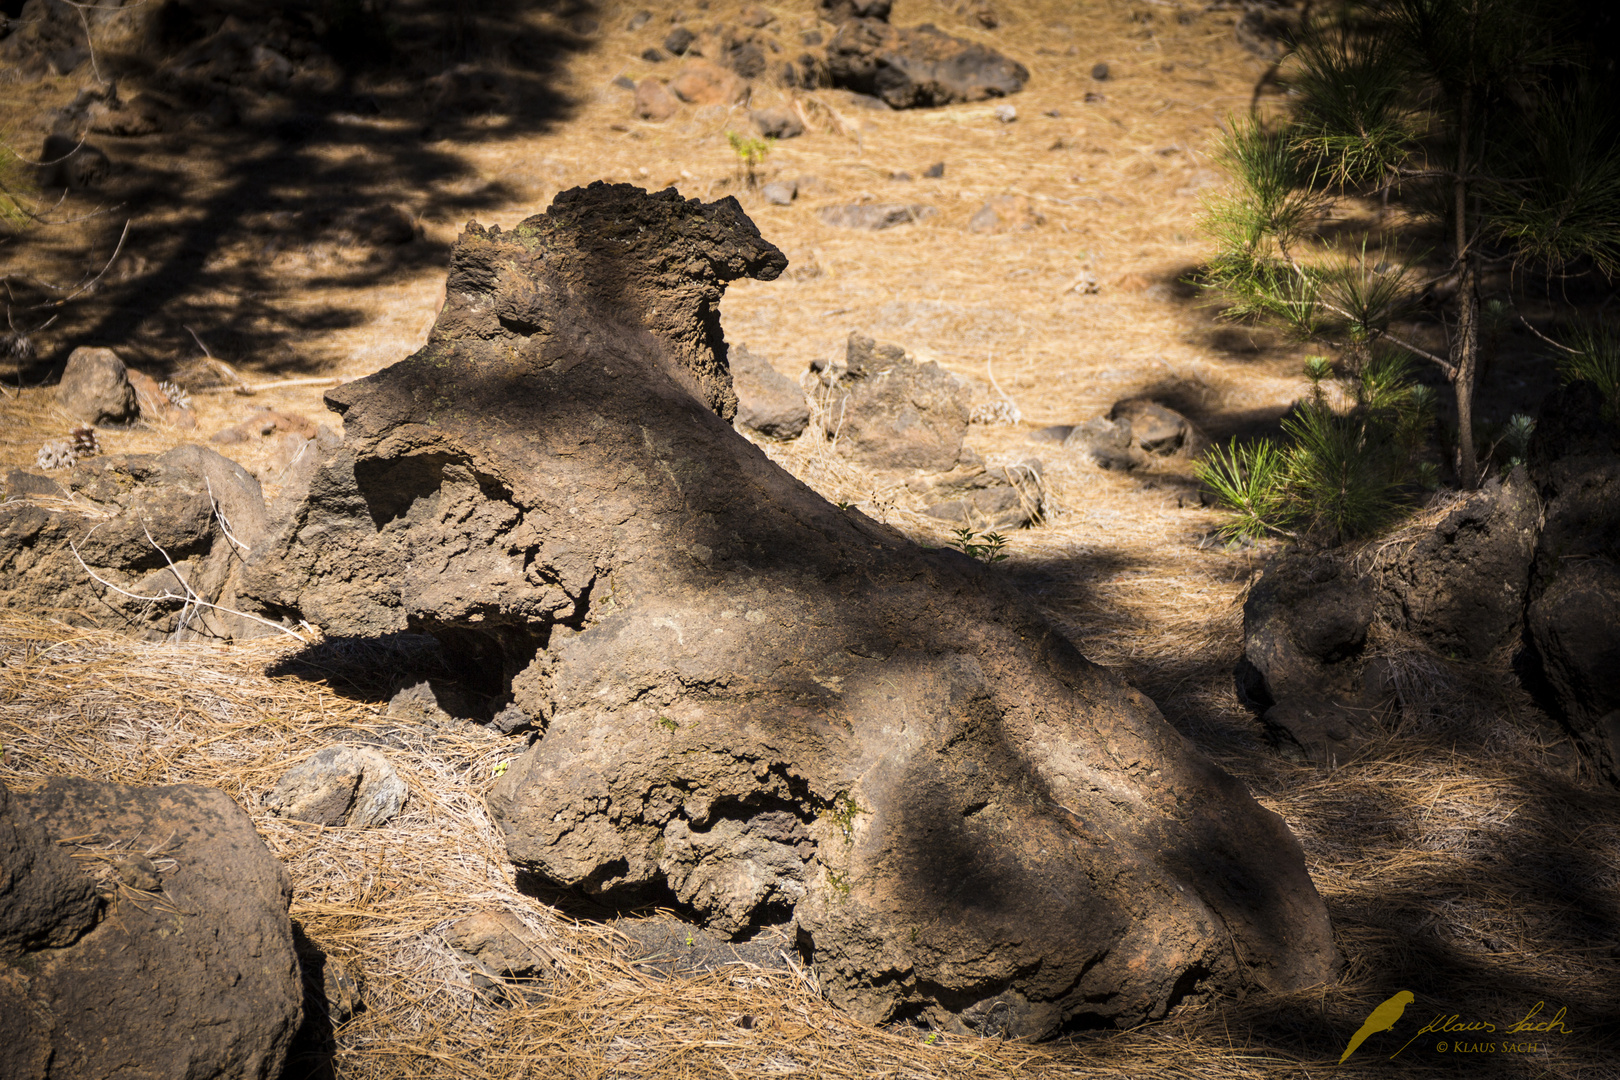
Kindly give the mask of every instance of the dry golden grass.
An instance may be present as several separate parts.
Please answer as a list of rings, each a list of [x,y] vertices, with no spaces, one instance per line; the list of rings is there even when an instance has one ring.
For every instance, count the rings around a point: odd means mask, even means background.
[[[780,281],[733,285],[722,310],[727,333],[791,372],[839,352],[852,329],[897,342],[989,391],[988,367],[1025,415],[1021,427],[973,428],[970,440],[992,464],[1041,456],[1054,508],[1048,525],[1015,535],[1004,569],[1087,654],[1137,682],[1181,730],[1238,775],[1299,835],[1348,964],[1339,984],[1296,995],[1189,1001],[1161,1025],[1035,1047],[861,1026],[825,1004],[808,974],[738,967],[694,979],[661,980],[635,968],[611,923],[576,919],[519,887],[482,800],[496,768],[522,741],[405,726],[383,715],[380,691],[337,678],[391,660],[386,652],[333,643],[303,655],[339,664],[332,678],[286,663],[290,644],[164,646],[65,628],[18,613],[0,615],[0,778],[15,787],[64,773],[131,782],[220,785],[245,807],[296,883],[294,915],[310,938],[363,977],[366,1009],[334,1033],[331,1067],[342,1078],[1188,1077],[1202,1080],[1391,1075],[1613,1077],[1620,1054],[1620,802],[1500,667],[1467,670],[1392,639],[1378,645],[1404,665],[1403,710],[1380,717],[1380,734],[1358,758],[1330,771],[1279,759],[1232,691],[1244,589],[1265,549],[1229,551],[1207,542],[1216,517],[1198,504],[1184,463],[1149,474],[1112,474],[1025,439],[1033,426],[1087,419],[1129,394],[1153,392],[1221,433],[1278,413],[1305,389],[1295,352],[1237,330],[1222,330],[1175,283],[1209,251],[1196,228],[1200,193],[1220,179],[1206,155],[1219,117],[1246,106],[1265,66],[1233,43],[1232,14],[1150,0],[997,4],[1004,25],[986,33],[944,2],[898,0],[893,18],[988,40],[1034,72],[1013,124],[997,123],[987,103],[905,114],[864,110],[839,93],[797,94],[812,131],[770,151],[763,178],[817,177],[793,206],[773,207],[742,185],[724,132],[747,125],[742,110],[688,109],[664,125],[634,121],[613,76],[663,72],[637,55],[667,27],[668,3],[640,35],[623,30],[637,3],[602,3],[598,43],[570,58],[557,88],[574,104],[564,123],[507,137],[427,144],[463,167],[423,188],[381,170],[363,196],[422,206],[448,195],[485,198],[476,214],[426,216],[426,241],[445,245],[468,216],[509,228],[568,187],[609,178],[711,198],[733,193],[792,264]],[[312,248],[273,256],[270,290],[250,300],[286,348],[277,357],[221,354],[251,377],[366,374],[411,352],[430,325],[444,270],[431,264],[347,280],[345,250]],[[377,831],[323,830],[266,815],[261,800],[284,769],[330,741],[382,740],[413,793],[401,817]],[[1340,1069],[1332,1064],[1369,1009],[1404,988],[1425,1007],[1503,1023],[1541,1001],[1569,1008],[1570,1035],[1535,1053],[1383,1059],[1372,1042]],[[479,997],[440,934],[453,919],[483,909],[517,913],[555,968],[530,1004],[502,1009]],[[949,530],[918,513],[901,484],[854,467],[816,439],[765,449],[817,490],[938,545]],[[40,443],[67,431],[46,387],[22,387],[0,396],[0,469],[30,464]],[[870,235],[823,227],[817,206],[856,201],[926,201],[942,212],[922,223]],[[229,425],[260,404],[324,419],[319,387],[293,387],[250,398],[196,394],[201,434]],[[198,287],[168,300],[174,350],[143,344],[145,362],[180,373],[198,356],[178,329],[190,309],[224,311],[249,299]],[[981,236],[965,225],[987,195],[1025,194],[1046,219],[1029,232]],[[68,270],[98,248],[95,221],[34,249],[41,265]],[[68,79],[0,89],[0,104],[20,115],[72,96]],[[195,434],[142,426],[102,434],[108,452],[161,450]],[[791,37],[811,16],[810,0],[769,4]],[[199,149],[184,166],[205,192],[214,166]],[[718,0],[692,21],[730,20],[741,4]],[[263,446],[226,449],[255,469],[270,455]],[[318,151],[334,161],[371,151],[328,144]],[[160,166],[176,163],[129,143],[121,151]],[[1086,272],[1100,284],[1094,295],[1068,288]],[[788,101],[778,90],[760,89],[755,106]],[[921,180],[922,169],[943,159],[945,177]],[[1088,76],[1099,59],[1113,70],[1104,84]]]

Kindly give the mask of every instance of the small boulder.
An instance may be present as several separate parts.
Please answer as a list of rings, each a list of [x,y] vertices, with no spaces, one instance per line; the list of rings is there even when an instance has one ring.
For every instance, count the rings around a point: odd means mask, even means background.
[[[763,357],[753,353],[741,344],[732,344],[728,350],[728,360],[738,400],[737,423],[762,435],[783,440],[798,438],[808,424],[810,411],[803,388],[795,381],[777,370]]]
[[[1373,581],[1333,556],[1298,554],[1272,560],[1251,589],[1243,607],[1243,656],[1236,670],[1239,698],[1261,713],[1282,702],[1329,702],[1360,704],[1361,681],[1356,665],[1345,663],[1358,657],[1366,642],[1378,598]]]
[[[774,205],[790,206],[797,194],[798,183],[791,181],[774,181],[764,185],[761,189],[761,194],[766,200]]]
[[[1034,458],[1011,465],[987,468],[981,461],[965,464],[939,476],[913,479],[907,485],[912,492],[922,497],[925,514],[971,528],[977,531],[1022,528],[1039,523],[1044,518],[1044,492],[1041,463]]]
[[[876,231],[922,221],[934,216],[939,212],[934,207],[923,204],[873,203],[869,204],[852,204],[823,207],[818,212],[818,216],[824,224],[835,227]]]
[[[673,55],[684,55],[696,38],[695,33],[683,26],[675,26],[663,40],[663,48]]]
[[[121,423],[134,419],[138,412],[137,394],[129,379],[125,365],[112,349],[81,346],[71,352],[56,392],[56,399],[59,406],[75,418],[94,424]]]
[[[1116,421],[1098,417],[1072,427],[1061,441],[1064,448],[1088,456],[1098,465],[1106,469],[1128,470],[1136,464],[1132,455],[1132,434],[1130,421],[1126,417]],[[1055,436],[1058,428],[1046,429]]]
[[[1463,497],[1439,523],[1414,544],[1390,553],[1380,575],[1380,608],[1391,625],[1418,636],[1439,653],[1461,659],[1484,660],[1500,649],[1512,648],[1519,643],[1541,508],[1534,489],[1521,467],[1504,480],[1495,479]]]
[[[198,786],[141,787],[72,778],[53,778],[31,793],[0,792],[0,1074],[6,1077],[103,1077],[136,1075],[162,1080],[210,1077],[270,1080],[279,1076],[302,1017],[302,980],[289,917],[291,886],[287,871],[265,846],[248,815],[221,790]]]
[[[669,90],[684,103],[698,105],[732,105],[741,101],[747,86],[736,74],[705,59],[700,58],[687,61],[669,84]]]
[[[1035,207],[1028,197],[1004,194],[989,197],[969,221],[969,231],[980,233],[996,233],[1028,230],[1044,224],[1046,219]]]
[[[835,384],[824,423],[829,437],[837,439],[839,449],[871,468],[903,470],[916,469],[937,473],[955,468],[961,456],[969,415],[969,391],[964,384],[934,362],[919,364],[907,359],[898,345],[876,343],[872,338],[853,332],[847,341],[847,369]]]
[[[634,115],[641,120],[660,121],[667,120],[679,110],[680,104],[659,79],[648,76],[637,83],[632,109]]]
[[[804,125],[796,113],[791,110],[782,108],[751,110],[750,117],[756,129],[766,138],[781,139],[796,137],[804,133]]]
[[[985,46],[949,35],[928,24],[902,30],[876,20],[856,18],[843,22],[827,49],[827,61],[833,85],[879,98],[892,108],[930,107],[1006,96],[1020,91],[1029,78],[1028,68]]]
[[[41,151],[39,175],[39,182],[42,187],[81,190],[93,188],[107,178],[111,171],[111,164],[106,154],[96,146],[68,135],[54,134],[46,138]]]
[[[1613,780],[1620,784],[1620,430],[1603,418],[1603,394],[1590,382],[1576,382],[1551,395],[1543,405],[1530,446],[1530,470],[1543,503],[1543,524],[1535,552],[1526,619],[1529,641],[1552,707],[1564,719],[1599,766]]]
[[[1118,422],[1125,419],[1130,424],[1132,447],[1143,455],[1151,457],[1164,457],[1191,452],[1197,443],[1194,426],[1181,414],[1155,402],[1144,399],[1128,399],[1113,404],[1108,419]]]
[[[407,797],[407,786],[381,752],[369,747],[337,746],[326,747],[285,773],[265,799],[265,809],[281,816],[331,827],[369,828],[384,825],[402,809]]]
[[[645,9],[641,9],[631,16],[627,24],[627,29],[633,32],[640,29],[652,20],[652,13]]]

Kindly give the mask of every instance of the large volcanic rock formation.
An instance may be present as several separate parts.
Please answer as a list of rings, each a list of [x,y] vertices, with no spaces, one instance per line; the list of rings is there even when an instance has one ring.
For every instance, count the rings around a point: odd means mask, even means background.
[[[709,925],[741,936],[756,924],[790,920],[832,999],[866,1020],[921,1016],[960,1030],[1042,1037],[1069,1020],[1129,1024],[1160,1015],[1201,980],[1289,989],[1327,980],[1337,963],[1325,910],[1285,824],[1168,726],[1150,701],[1081,656],[991,570],[953,552],[926,552],[890,528],[833,506],[778,467],[728,425],[735,408],[717,306],[727,280],[777,277],[787,264],[730,198],[707,204],[617,184],[562,192],[550,209],[507,232],[470,225],[455,247],[445,306],[426,347],[395,366],[329,392],[348,437],[312,480],[309,498],[251,567],[243,587],[273,611],[299,612],[335,635],[427,630],[484,677],[492,708],[521,709],[544,733],[497,784],[489,800],[516,863],[591,894],[670,894]]]

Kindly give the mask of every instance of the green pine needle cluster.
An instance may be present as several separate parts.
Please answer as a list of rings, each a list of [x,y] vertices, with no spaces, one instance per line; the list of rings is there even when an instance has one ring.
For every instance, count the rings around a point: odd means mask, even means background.
[[[1596,384],[1603,397],[1605,418],[1612,423],[1620,423],[1620,327],[1604,321],[1579,323],[1567,337],[1566,346],[1570,351],[1563,354],[1559,362],[1559,373],[1566,383],[1582,379]]]
[[[1411,361],[1398,353],[1380,353],[1371,358],[1358,374],[1344,382],[1353,404],[1346,412],[1333,409],[1322,386],[1333,371],[1325,357],[1311,357],[1303,369],[1313,393],[1282,420],[1283,438],[1217,447],[1196,466],[1197,476],[1232,515],[1219,530],[1229,541],[1270,536],[1331,545],[1377,533],[1400,515],[1426,477],[1419,458],[1433,422],[1434,393],[1412,381]]]

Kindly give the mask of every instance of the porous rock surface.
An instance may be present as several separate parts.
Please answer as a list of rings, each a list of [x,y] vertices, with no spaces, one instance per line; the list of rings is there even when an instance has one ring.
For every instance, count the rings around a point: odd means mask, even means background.
[[[1330,978],[1336,963],[1325,910],[1287,827],[1165,723],[1151,702],[1084,658],[993,572],[953,552],[925,552],[893,530],[825,502],[729,427],[735,405],[716,308],[726,281],[777,277],[787,264],[730,198],[706,204],[616,184],[562,192],[550,208],[506,233],[470,225],[455,245],[446,304],[426,346],[396,366],[328,392],[347,436],[248,583],[267,605],[304,612],[333,634],[428,630],[544,728],[488,798],[514,861],[563,884],[608,897],[665,890],[712,928],[736,934],[789,919],[832,1000],[866,1020],[923,1016],[953,1029],[1041,1037],[1070,1019],[1128,1024],[1160,1015],[1202,979],[1294,989]]]
[[[58,777],[32,793],[0,791],[0,1077],[91,1078],[135,1076],[156,1080],[204,1078],[263,1080],[278,1077],[301,1019],[302,987],[288,912],[292,889],[285,869],[260,840],[247,814],[220,790],[196,786],[142,787]],[[71,858],[56,841],[70,836],[85,858]]]
[[[134,418],[138,411],[137,393],[128,376],[126,366],[112,349],[80,346],[71,352],[56,391],[57,404],[75,418],[94,424],[121,423]]]
[[[259,483],[241,466],[200,445],[182,444],[160,455],[124,454],[96,457],[79,462],[60,482],[16,469],[8,476],[0,509],[0,606],[51,614],[76,625],[97,625],[147,637],[255,637],[275,630],[223,611],[187,605],[184,598],[153,602],[134,597],[186,596],[186,586],[202,601],[236,609],[235,575],[268,530],[269,520]],[[51,487],[73,502],[51,497]]]
[[[1526,618],[1529,639],[1553,708],[1562,716],[1603,771],[1620,783],[1620,427],[1602,415],[1603,400],[1595,384],[1579,381],[1553,395],[1543,407],[1530,448],[1530,472],[1544,503],[1544,523],[1535,553]]]

